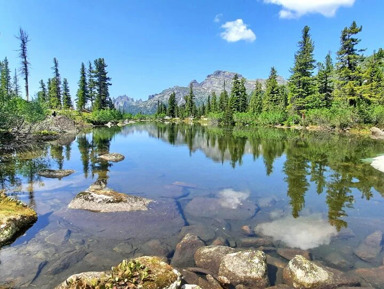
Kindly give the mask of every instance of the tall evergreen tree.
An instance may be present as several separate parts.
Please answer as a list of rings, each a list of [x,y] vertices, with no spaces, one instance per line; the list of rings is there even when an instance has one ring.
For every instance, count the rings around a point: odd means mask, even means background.
[[[225,112],[227,108],[229,99],[228,94],[226,90],[225,84],[225,80],[223,90],[220,94],[218,108],[220,112]]]
[[[0,86],[0,96],[3,101],[5,101],[9,99],[11,94],[11,79],[8,61],[6,57],[3,62],[1,64]]]
[[[378,53],[374,52],[373,55],[368,58],[366,62],[366,67],[363,72],[362,77],[362,85],[360,90],[360,94],[363,100],[368,104],[378,104],[376,103],[384,104],[384,53],[380,51]]]
[[[175,92],[172,92],[169,98],[168,103],[167,115],[172,118],[176,117],[176,97]]]
[[[48,99],[47,89],[45,84],[43,80],[40,80],[39,85],[40,83],[40,89],[38,93],[38,101],[41,103],[45,103]]]
[[[16,97],[20,96],[20,87],[18,82],[18,78],[17,71],[15,68],[15,70],[12,83],[12,95]]]
[[[186,110],[187,116],[195,116],[196,112],[195,98],[193,90],[193,85],[194,84],[190,83],[190,90],[188,95],[186,99]]]
[[[254,114],[259,114],[262,112],[263,94],[262,86],[261,82],[257,81],[256,80],[255,89],[252,94],[250,101],[248,111]]]
[[[232,87],[230,95],[229,102],[230,107],[233,112],[238,112],[239,110],[239,106],[240,102],[239,98],[240,94],[240,81],[237,74],[235,74],[232,81]]]
[[[289,80],[289,87],[290,91],[289,98],[289,104],[291,109],[296,113],[306,109],[310,108],[311,98],[313,98],[316,93],[316,89],[315,80],[313,76],[313,72],[315,68],[315,61],[313,56],[314,46],[313,42],[309,33],[310,28],[307,26],[305,26],[302,31],[302,39],[298,42],[299,49],[295,56],[295,64],[292,70],[292,74]]]
[[[73,107],[72,105],[71,96],[70,94],[68,82],[66,78],[64,78],[63,81],[62,89],[63,95],[63,109],[69,109]]]
[[[270,74],[266,82],[266,90],[263,99],[262,110],[265,111],[273,111],[280,110],[281,108],[281,101],[280,96],[279,85],[277,81],[277,73],[276,69],[272,66],[270,73]]]
[[[55,58],[53,59],[54,65],[52,68],[53,72],[53,78],[51,82],[51,85],[55,87],[52,88],[52,93],[51,97],[53,97],[57,98],[57,101],[54,102],[57,106],[53,108],[60,108],[61,106],[61,102],[62,98],[61,93],[61,78],[60,76],[58,64],[58,60]]]
[[[57,79],[55,78],[50,78],[52,79],[48,79],[48,88],[49,104],[50,108],[54,109],[58,109],[61,108],[61,102],[60,104],[59,99],[57,96]]]
[[[111,85],[110,81],[110,77],[107,76],[107,72],[106,70],[107,66],[104,60],[104,58],[99,58],[94,61],[95,69],[95,81],[96,95],[94,103],[93,109],[97,110],[104,109],[112,108],[112,102],[109,95],[109,86]]]
[[[317,85],[321,104],[319,105],[328,108],[331,106],[332,102],[334,86],[334,68],[332,60],[330,53],[328,53],[325,59],[325,63],[318,63]]]
[[[96,84],[95,75],[95,71],[93,67],[92,62],[89,61],[88,70],[87,69],[88,88],[88,98],[86,102],[89,101],[91,105],[92,108],[93,106],[93,104],[96,97]]]
[[[84,63],[81,64],[80,75],[80,79],[78,83],[77,97],[76,104],[77,110],[81,111],[85,109],[85,106],[87,102],[88,96],[88,86],[87,82],[86,69]]]
[[[359,96],[359,88],[361,85],[361,77],[360,64],[364,58],[360,53],[364,50],[357,49],[357,46],[361,40],[355,36],[362,31],[362,26],[358,27],[354,20],[350,27],[345,27],[342,32],[340,40],[341,44],[340,48],[337,53],[337,57],[336,70],[338,79],[335,93],[337,98],[348,103],[353,106],[356,106]]]
[[[241,112],[246,112],[248,108],[248,103],[247,94],[245,86],[245,78],[243,78],[240,80],[239,91],[239,104],[238,111]]]
[[[218,106],[217,101],[217,97],[215,92],[213,90],[212,94],[211,103],[211,112],[217,112]]]
[[[24,77],[25,84],[26,100],[29,101],[29,86],[28,82],[29,76],[29,66],[30,64],[28,60],[27,45],[30,40],[28,35],[21,27],[19,30],[19,34],[16,38],[20,40],[20,43],[19,56],[21,59],[21,72]]]

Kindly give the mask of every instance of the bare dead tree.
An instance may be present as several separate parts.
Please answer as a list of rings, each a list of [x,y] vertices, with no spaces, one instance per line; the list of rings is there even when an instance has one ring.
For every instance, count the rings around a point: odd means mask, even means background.
[[[30,40],[28,34],[21,28],[20,27],[19,34],[19,35],[15,37],[20,40],[20,43],[19,56],[21,59],[21,72],[24,77],[25,82],[26,100],[29,101],[29,88],[28,84],[29,70],[29,64],[30,64],[27,57],[27,44]]]

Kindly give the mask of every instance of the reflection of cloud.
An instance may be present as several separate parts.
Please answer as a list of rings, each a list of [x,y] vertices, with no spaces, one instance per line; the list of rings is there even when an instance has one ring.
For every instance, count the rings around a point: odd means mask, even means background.
[[[331,237],[337,234],[336,228],[332,227],[327,221],[322,218],[320,214],[315,214],[310,216],[302,217],[295,219],[291,216],[290,216],[267,223],[258,224],[255,228],[255,232],[270,236],[277,240],[283,241],[285,243],[290,247],[296,247],[304,250],[317,247],[321,245],[326,245],[330,243]]]
[[[233,209],[237,209],[239,205],[249,197],[249,192],[243,192],[235,191],[232,189],[224,189],[218,193],[219,200],[219,204],[223,207]]]
[[[41,178],[41,181],[37,182],[34,182],[33,192],[43,191],[47,191],[59,189],[63,188],[67,186],[76,186],[81,184],[85,182],[84,180],[84,176],[82,175],[75,175],[71,177],[65,177],[60,180],[59,179],[55,179]],[[26,190],[27,192],[27,188],[31,185],[30,184],[23,184],[21,190]]]

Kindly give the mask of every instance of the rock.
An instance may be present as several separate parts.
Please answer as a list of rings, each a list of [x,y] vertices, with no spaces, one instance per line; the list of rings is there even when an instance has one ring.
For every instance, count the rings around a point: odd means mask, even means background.
[[[384,138],[384,132],[380,129],[376,127],[371,127],[373,128],[370,128],[371,135],[376,138]]]
[[[57,115],[59,116],[45,118],[45,120],[37,124],[33,131],[36,132],[46,131],[60,133],[60,134],[65,133],[69,133],[74,134],[78,132],[76,125],[74,121],[67,117],[62,115]]]
[[[204,279],[195,273],[185,269],[183,271],[182,269],[182,274],[184,281],[189,284],[182,285],[185,286],[191,286],[193,287],[184,287],[187,288],[193,288],[214,289],[222,289],[222,288],[218,282],[210,275],[206,275],[206,279]],[[196,286],[198,287],[194,287],[194,286]]]
[[[197,225],[192,225],[183,227],[179,235],[180,236],[182,237],[189,233],[193,234],[197,236],[203,240],[203,241],[208,242],[214,239],[215,237],[215,232],[210,228],[206,226],[199,224]]]
[[[233,253],[228,254],[224,256],[220,265],[219,272],[219,276],[222,276],[228,279],[233,286],[237,286],[241,285],[245,288],[249,289],[254,288],[263,288],[268,287],[269,283],[267,272],[266,256],[263,252],[254,250],[249,250]]]
[[[376,169],[382,172],[384,172],[384,156],[382,156],[384,155],[373,158],[373,161],[371,162],[371,166]]]
[[[194,255],[194,259],[196,264],[198,267],[206,269],[215,274],[218,274],[219,270],[220,264],[224,256],[230,253],[234,253],[235,249],[225,246],[206,246],[198,248]]]
[[[246,225],[242,226],[241,229],[242,233],[248,236],[250,236],[254,235],[254,233],[250,226]]]
[[[56,287],[56,289],[85,288],[94,288],[95,284],[103,288],[108,284],[109,288],[117,288],[116,284],[120,288],[129,288],[126,286],[132,282],[132,278],[136,278],[139,283],[139,288],[153,288],[176,289],[180,287],[181,283],[180,273],[157,257],[152,257],[144,256],[130,260],[124,260],[110,271],[104,272],[89,272],[73,275],[66,279],[63,283]],[[144,280],[139,277],[142,272],[148,275]]]
[[[141,248],[143,252],[147,255],[162,257],[168,257],[172,251],[171,247],[165,243],[157,239],[152,239],[144,244],[142,248]]]
[[[45,238],[45,241],[48,243],[55,245],[61,245],[67,242],[70,237],[71,233],[71,231],[67,229],[62,229],[52,234]]]
[[[365,286],[372,288],[384,288],[384,266],[379,266],[381,267],[371,268],[361,268],[351,271],[352,274],[361,278],[362,280],[362,285]]]
[[[336,251],[337,252],[333,252],[325,256],[324,260],[336,267],[342,269],[349,269],[353,267],[353,264],[347,260],[345,259],[343,255]]]
[[[69,253],[63,254],[63,256],[57,261],[51,265],[47,272],[48,274],[53,275],[58,274],[72,266],[73,266],[84,259],[83,258],[89,253],[84,250],[85,249],[81,249],[79,250],[73,251]]]
[[[357,256],[361,259],[368,262],[372,262],[376,260],[382,249],[383,237],[383,233],[380,231],[376,231],[365,238],[365,239],[354,251],[355,255]]]
[[[334,238],[337,239],[345,240],[356,237],[355,233],[349,228],[342,228]]]
[[[195,217],[215,218],[219,218],[228,220],[242,220],[247,219],[251,217],[255,214],[257,210],[257,206],[253,202],[247,201],[243,201],[235,207],[233,208],[228,207],[226,203],[221,200],[216,198],[196,197],[187,204],[185,208],[185,213]]]
[[[240,246],[243,247],[255,247],[255,248],[263,246],[273,246],[273,242],[272,239],[268,238],[263,238],[253,237],[255,238],[250,237],[248,238],[244,238],[240,239]]]
[[[108,188],[96,189],[93,187],[88,189],[85,191],[80,193],[72,200],[68,206],[68,208],[72,209],[76,209],[87,210],[97,212],[120,212],[124,211],[128,212],[133,211],[143,211],[148,210],[148,206],[152,201],[152,200],[136,196],[119,193],[113,190]]]
[[[48,178],[58,178],[60,179],[69,175],[70,175],[76,171],[72,170],[66,170],[60,169],[62,170],[44,169],[46,170],[42,170],[37,173],[39,175]]]
[[[197,249],[206,245],[204,243],[198,236],[188,233],[176,246],[175,252],[171,262],[171,265],[175,267],[193,267],[194,265],[194,255]]]
[[[27,230],[31,226],[37,221],[37,215],[35,211],[19,201],[8,197],[0,191],[0,247],[10,243]]]
[[[312,260],[312,258],[311,253],[305,250],[289,248],[278,248],[277,251],[278,254],[282,257],[288,260],[289,260],[293,259],[296,255],[300,255],[304,257],[308,260]]]
[[[107,161],[118,162],[124,160],[125,158],[122,154],[116,153],[107,153],[109,154],[104,154],[99,156],[99,158]]]
[[[114,251],[118,253],[125,254],[125,255],[128,254],[132,253],[136,250],[135,249],[131,243],[125,242],[121,242],[123,243],[120,243],[113,248],[113,252]]]
[[[182,284],[182,289],[201,289],[203,288],[195,284],[184,284],[183,286]]]
[[[325,288],[323,289],[331,288],[335,288],[343,286],[357,286],[360,284],[357,278],[350,277],[344,273],[335,269],[315,264],[315,263],[308,260],[301,255],[297,255],[296,257],[292,259],[284,269],[283,274],[283,278],[285,283],[296,288]]]
[[[274,257],[270,255],[266,254],[267,259],[266,260],[267,264],[270,265],[274,266],[278,268],[285,268],[287,264],[287,262],[282,260],[279,258]]]
[[[213,240],[211,245],[218,246],[229,246],[229,244],[228,240],[222,237],[218,237],[214,240]]]

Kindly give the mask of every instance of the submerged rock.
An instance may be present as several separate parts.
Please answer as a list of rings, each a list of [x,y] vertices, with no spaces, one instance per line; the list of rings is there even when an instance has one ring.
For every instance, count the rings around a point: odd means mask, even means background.
[[[0,247],[11,242],[27,230],[31,225],[37,221],[37,215],[35,211],[27,206],[21,202],[8,197],[0,191]]]
[[[205,246],[204,242],[198,237],[195,235],[189,233],[177,244],[174,255],[171,262],[171,265],[177,267],[185,267],[194,266],[194,255],[197,249],[203,246]]]
[[[293,248],[278,248],[277,251],[278,254],[282,257],[288,260],[289,260],[293,259],[296,255],[300,255],[304,257],[308,260],[312,260],[312,257],[310,253],[306,250],[297,249]]]
[[[68,278],[55,289],[95,288],[97,285],[101,288],[131,288],[131,284],[136,285],[132,288],[169,289],[175,289],[180,287],[181,281],[180,273],[169,265],[157,257],[152,257],[145,256],[130,260],[124,260],[110,271],[104,272],[87,272],[73,275]]]
[[[267,274],[267,270],[266,255],[262,251],[250,250],[228,254],[224,256],[220,265],[219,272],[219,276],[223,277],[229,281],[231,285],[235,286],[237,288],[251,289],[256,288],[264,288],[269,286],[269,280]]]
[[[107,153],[109,154],[104,154],[99,156],[99,158],[107,161],[118,162],[124,160],[125,158],[122,154],[116,153]]]
[[[133,211],[148,210],[148,205],[153,201],[142,197],[135,196],[119,193],[111,189],[105,187],[96,185],[93,185],[85,191],[80,193],[72,200],[68,206],[68,208],[73,209],[79,209],[92,211],[97,212],[112,212]]]
[[[335,269],[334,269],[316,264],[308,260],[300,255],[298,255],[290,261],[283,271],[283,278],[285,283],[296,288],[307,288],[305,289],[314,288],[335,288],[343,286],[357,286],[360,284],[358,279],[348,276],[344,273]]]
[[[352,271],[352,274],[361,278],[362,280],[362,285],[372,288],[384,288],[384,266],[379,266],[381,267],[371,268],[360,268]]]
[[[39,175],[48,178],[62,178],[70,175],[76,171],[73,170],[69,170],[71,169],[66,170],[62,169],[57,170],[49,169],[44,169],[46,170],[42,170],[37,173]]]
[[[355,255],[356,255],[361,259],[368,262],[372,262],[376,260],[382,249],[383,239],[383,233],[380,231],[376,231],[365,238],[365,239],[354,251]]]
[[[235,249],[225,246],[203,246],[205,247],[201,247],[195,252],[194,256],[195,262],[198,267],[206,269],[215,274],[217,274],[219,270],[220,264],[225,255],[236,252],[235,251]]]

